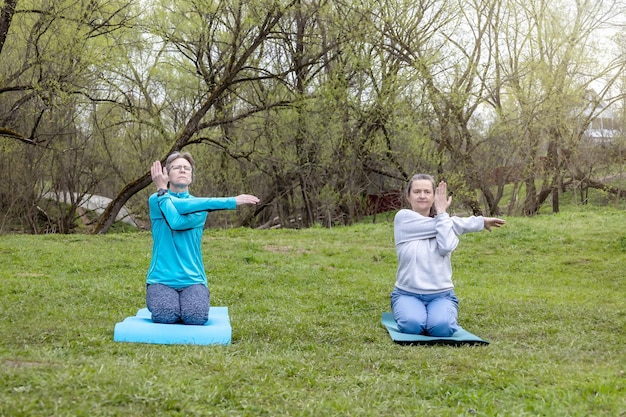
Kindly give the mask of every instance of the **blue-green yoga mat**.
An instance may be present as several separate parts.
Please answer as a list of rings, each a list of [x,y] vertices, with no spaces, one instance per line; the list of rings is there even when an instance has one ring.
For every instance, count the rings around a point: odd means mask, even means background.
[[[449,337],[436,337],[398,332],[397,324],[391,313],[386,312],[382,314],[382,323],[387,329],[393,341],[399,344],[420,344],[433,345],[437,344],[458,345],[462,345],[466,344],[471,345],[489,345],[489,342],[482,339],[464,329],[460,329],[451,336]]]

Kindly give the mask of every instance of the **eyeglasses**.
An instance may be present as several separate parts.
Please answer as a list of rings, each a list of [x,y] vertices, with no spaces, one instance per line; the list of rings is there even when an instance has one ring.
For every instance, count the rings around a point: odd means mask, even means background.
[[[192,167],[191,166],[179,165],[175,165],[177,166],[173,166],[169,169],[173,170],[190,172],[192,171]]]

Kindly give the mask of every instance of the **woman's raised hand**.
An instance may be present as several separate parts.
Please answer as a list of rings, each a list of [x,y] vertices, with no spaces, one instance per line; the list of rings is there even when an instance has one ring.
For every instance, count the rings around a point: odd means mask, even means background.
[[[447,186],[446,182],[442,181],[438,184],[435,190],[434,202],[434,206],[437,214],[445,213],[451,204],[452,198],[451,196],[447,197]]]
[[[161,162],[159,161],[154,161],[151,167],[151,177],[158,190],[159,189],[167,189],[167,187],[169,180],[166,169],[162,167]]]

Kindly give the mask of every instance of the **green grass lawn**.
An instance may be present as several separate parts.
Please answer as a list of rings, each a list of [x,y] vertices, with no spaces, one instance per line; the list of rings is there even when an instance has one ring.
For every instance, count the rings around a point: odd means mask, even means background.
[[[437,346],[403,346],[394,344],[380,323],[381,312],[388,311],[396,264],[391,222],[328,229],[288,230],[206,230],[203,250],[214,306],[228,306],[234,338],[230,346],[151,345],[113,342],[113,326],[145,305],[145,274],[150,261],[151,237],[146,232],[102,235],[0,236],[0,416],[570,416],[626,416],[626,211],[588,208],[529,218],[508,218],[505,228],[463,236],[453,259],[461,326],[492,343],[487,346],[463,347]]]

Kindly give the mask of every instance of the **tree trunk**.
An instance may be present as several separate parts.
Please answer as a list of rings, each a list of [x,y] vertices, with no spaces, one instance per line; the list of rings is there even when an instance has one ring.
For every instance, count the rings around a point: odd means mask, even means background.
[[[558,186],[554,186],[552,189],[552,207],[553,213],[558,213],[559,211],[559,190]]]
[[[5,0],[4,6],[1,10],[0,15],[0,54],[2,53],[3,47],[5,43],[6,39],[11,23],[15,10],[17,0]]]
[[[118,194],[109,204],[103,213],[99,216],[98,221],[92,232],[94,234],[102,234],[107,233],[110,228],[113,224],[119,212],[129,199],[137,193],[149,185],[152,182],[150,173],[143,174],[143,176],[128,184]]]
[[[524,215],[534,215],[538,211],[536,191],[535,180],[534,176],[532,176],[525,181],[526,187],[526,196],[524,201],[523,212]]]

